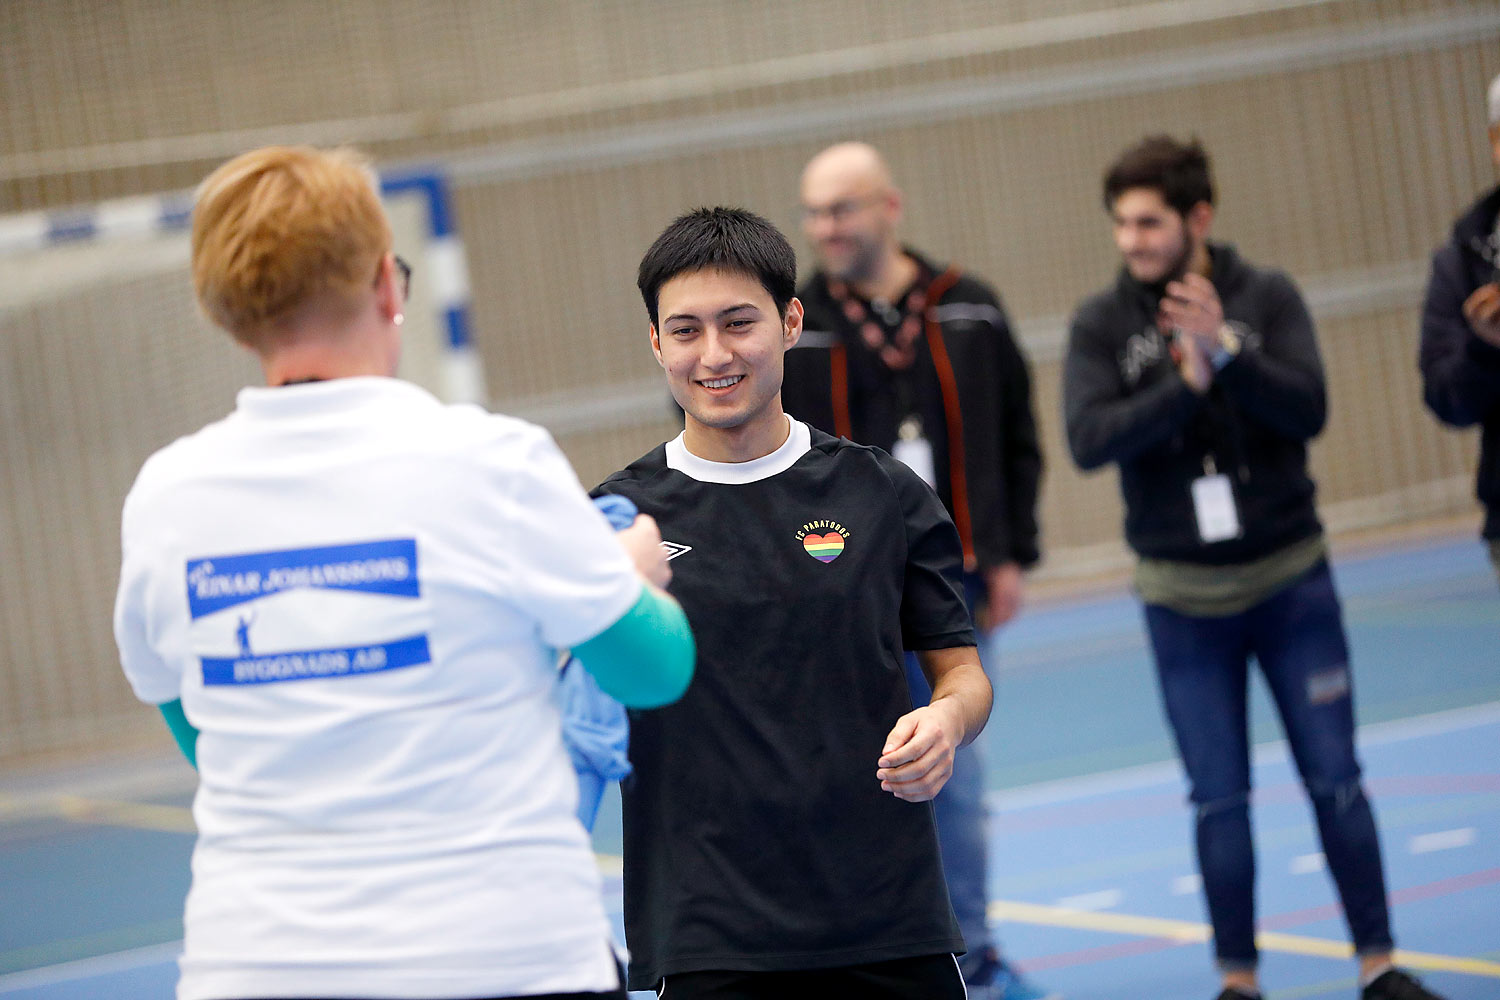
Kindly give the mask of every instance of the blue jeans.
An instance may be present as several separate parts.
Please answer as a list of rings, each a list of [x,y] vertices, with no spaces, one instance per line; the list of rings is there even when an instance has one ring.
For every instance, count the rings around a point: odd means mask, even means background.
[[[1327,563],[1322,564],[1244,613],[1220,618],[1191,617],[1152,604],[1144,608],[1165,707],[1191,787],[1198,857],[1220,968],[1230,970],[1254,969],[1258,957],[1254,941],[1254,860],[1249,812],[1250,768],[1247,704],[1248,662],[1252,655],[1261,667],[1280,715],[1297,769],[1312,803],[1323,848],[1357,952],[1376,955],[1392,948],[1381,854],[1373,814],[1363,790],[1355,750],[1351,676],[1340,605]]]
[[[969,953],[976,954],[993,945],[987,922],[987,859],[988,827],[984,793],[983,763],[976,740],[956,751],[952,776],[933,802],[944,873],[952,905]],[[913,704],[919,706],[930,702],[931,690],[914,654],[906,656],[907,676]],[[984,593],[983,579],[977,574],[964,573],[965,594],[971,614]]]

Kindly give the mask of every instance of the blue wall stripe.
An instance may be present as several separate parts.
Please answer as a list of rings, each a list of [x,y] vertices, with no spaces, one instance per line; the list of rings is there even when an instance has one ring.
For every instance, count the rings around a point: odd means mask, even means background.
[[[382,192],[387,194],[420,189],[426,196],[429,203],[429,219],[431,234],[434,238],[449,236],[454,232],[448,184],[443,174],[433,168],[398,171],[381,177]]]
[[[57,214],[49,217],[46,238],[47,243],[59,243],[92,239],[98,233],[94,212]]]
[[[190,226],[193,200],[190,196],[180,195],[170,195],[162,198],[158,223],[158,227],[164,230],[186,229]]]
[[[416,191],[424,195],[428,203],[428,220],[431,238],[454,235],[450,188],[446,178],[434,167],[402,170],[380,177],[382,194]],[[99,221],[102,207],[97,205],[58,212],[49,216],[44,241],[51,244],[88,240],[100,236]],[[186,229],[190,226],[193,203],[193,192],[177,192],[160,197],[155,228],[162,231]]]
[[[445,310],[445,316],[449,346],[455,348],[468,348],[471,342],[467,307],[460,306]]]

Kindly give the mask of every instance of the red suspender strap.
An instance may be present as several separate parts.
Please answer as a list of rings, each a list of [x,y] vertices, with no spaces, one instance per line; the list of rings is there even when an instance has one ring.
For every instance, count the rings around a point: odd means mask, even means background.
[[[939,299],[956,284],[961,273],[955,268],[949,268],[931,282],[927,294],[927,311],[925,329],[940,385],[947,424],[951,488],[954,520],[963,546],[966,570],[977,570],[977,557],[974,549],[972,523],[967,490],[963,427],[955,374],[935,312]]]

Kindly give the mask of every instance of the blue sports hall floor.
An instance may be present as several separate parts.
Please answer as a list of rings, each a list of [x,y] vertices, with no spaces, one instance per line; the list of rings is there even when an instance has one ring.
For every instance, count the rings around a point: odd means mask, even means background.
[[[1075,1000],[1203,1000],[1215,993],[1182,779],[1160,711],[1139,610],[1122,586],[1078,598],[1037,600],[999,637],[995,651],[996,707],[984,739],[992,815],[990,916],[1007,951],[1033,978]],[[1500,588],[1479,544],[1472,537],[1442,537],[1345,552],[1335,562],[1353,649],[1361,754],[1381,829],[1401,959],[1450,1000],[1500,998]],[[180,761],[150,760],[63,771],[0,775],[0,999],[9,1000],[130,999],[172,996],[191,843],[191,772]],[[1267,1000],[1358,996],[1345,935],[1305,800],[1289,765],[1274,712],[1258,678],[1253,703],[1262,973]],[[607,798],[596,841],[612,905],[618,916],[618,802]]]

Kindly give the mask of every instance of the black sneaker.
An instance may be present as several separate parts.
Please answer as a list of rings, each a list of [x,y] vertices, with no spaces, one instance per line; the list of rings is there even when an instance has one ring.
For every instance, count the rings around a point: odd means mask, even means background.
[[[1401,970],[1392,968],[1386,971],[1363,989],[1361,996],[1362,1000],[1444,1000],[1441,996],[1425,988],[1416,978]]]

